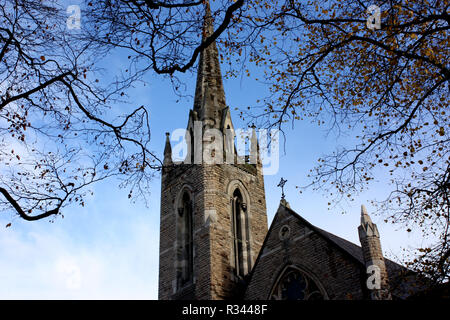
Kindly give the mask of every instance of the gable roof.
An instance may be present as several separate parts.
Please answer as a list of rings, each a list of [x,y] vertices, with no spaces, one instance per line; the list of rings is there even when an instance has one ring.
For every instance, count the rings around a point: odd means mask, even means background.
[[[281,206],[304,224],[324,237],[327,241],[331,242],[338,247],[344,251],[364,266],[365,264],[361,247],[349,241],[338,236],[313,225],[294,211],[289,207],[280,204]],[[385,258],[386,267],[389,274],[389,270],[394,271],[405,269],[406,271],[406,268],[391,260]]]
[[[333,242],[339,247],[345,251],[362,264],[365,265],[361,247],[347,240],[326,231],[317,227],[314,228],[327,239]],[[408,271],[407,268],[391,260],[384,257],[386,268],[390,279],[394,274],[397,274],[402,271]]]
[[[365,264],[361,247],[351,242],[336,235],[319,228],[313,225],[290,208],[289,204],[284,200],[282,200],[274,218],[267,233],[254,265],[248,277],[248,283],[250,282],[257,264],[260,259],[272,230],[275,223],[279,215],[283,210],[287,212],[297,219],[303,224],[321,236],[326,240],[350,257],[363,267],[365,267]],[[419,291],[423,289],[414,285],[415,280],[414,273],[412,279],[405,278],[405,274],[411,275],[412,271],[401,265],[391,260],[384,258],[387,271],[390,283],[395,284],[391,289],[396,296],[400,298],[405,298],[415,291]]]

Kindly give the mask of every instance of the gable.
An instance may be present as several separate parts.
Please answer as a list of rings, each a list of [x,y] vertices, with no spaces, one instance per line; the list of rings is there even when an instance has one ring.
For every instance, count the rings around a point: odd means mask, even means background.
[[[222,110],[222,116],[220,125],[220,129],[221,129],[223,133],[225,130],[230,129],[234,134],[234,127],[231,118],[229,107],[227,107]]]
[[[246,294],[246,299],[269,299],[270,292],[281,272],[289,266],[303,270],[309,278],[314,279],[325,291],[328,299],[363,299],[366,294],[361,284],[365,278],[364,268],[359,261],[327,239],[313,226],[303,219],[298,219],[297,214],[293,215],[290,209],[281,204],[274,218],[249,278]]]
[[[254,283],[260,277],[259,273],[272,275],[277,272],[276,266],[285,266],[293,262],[303,265],[309,265],[312,273],[317,273],[324,283],[324,287],[333,292],[335,286],[340,287],[342,291],[328,294],[330,299],[363,299],[367,293],[365,286],[366,277],[364,260],[361,247],[311,224],[291,209],[283,199],[268,232],[249,279],[246,296],[251,299],[255,286],[262,292],[273,284],[266,281],[264,285]],[[385,262],[392,295],[396,298],[404,299],[426,287],[426,284],[408,269],[390,260],[385,258]],[[280,233],[283,228],[288,229],[290,234],[289,239],[283,239]],[[270,259],[273,266],[267,263]],[[265,300],[267,297],[258,296]],[[335,285],[334,282],[341,282]]]

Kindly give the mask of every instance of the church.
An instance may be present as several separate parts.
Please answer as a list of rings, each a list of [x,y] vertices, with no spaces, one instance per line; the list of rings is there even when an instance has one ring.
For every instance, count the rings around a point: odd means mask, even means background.
[[[224,134],[227,130],[233,132],[230,110],[226,105],[217,47],[215,41],[200,53],[193,109],[189,112],[187,128],[188,160],[178,164],[172,161],[172,147],[167,133],[161,181],[159,280],[158,297],[163,300],[182,299],[304,300],[383,299],[405,299],[417,290],[414,275],[408,275],[407,269],[383,257],[378,229],[362,205],[360,226],[354,231],[359,233],[361,247],[311,224],[293,210],[283,195],[272,223],[268,227],[263,174],[256,134],[251,137],[252,150],[257,153],[257,161],[251,161],[234,153],[234,159],[244,160],[220,164],[208,164],[195,162],[195,155],[201,154],[206,139],[192,139],[196,124],[200,123],[203,129],[213,129]],[[204,38],[213,32],[212,18],[207,4],[203,34]],[[224,149],[231,146],[224,144]]]

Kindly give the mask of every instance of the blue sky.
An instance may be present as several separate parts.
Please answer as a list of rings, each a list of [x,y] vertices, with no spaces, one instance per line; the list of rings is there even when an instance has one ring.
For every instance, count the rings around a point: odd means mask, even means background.
[[[118,189],[118,182],[113,179],[99,183],[94,188],[94,195],[87,200],[84,208],[76,206],[65,209],[64,219],[58,218],[53,224],[47,221],[27,222],[4,214],[0,215],[0,299],[157,299],[159,228],[160,180],[159,175],[152,182],[147,206],[141,202],[131,203],[127,196],[127,190]],[[280,168],[276,175],[265,176],[265,183],[269,225],[279,204],[281,191],[277,186],[281,176],[288,180],[285,189],[287,199],[293,209],[313,224],[353,242],[359,244],[357,229],[360,217],[360,205],[365,204],[370,214],[372,210],[369,201],[386,195],[386,180],[382,174],[369,191],[357,196],[354,202],[340,204],[348,212],[342,215],[340,206],[328,211],[328,198],[319,192],[309,191],[299,194],[294,186],[308,183],[307,174],[320,156],[350,141],[345,136],[337,137],[306,121],[296,122],[294,129],[287,128],[286,150],[280,149]],[[133,105],[146,105],[149,109],[152,134],[151,149],[162,155],[165,137],[164,133],[186,127],[189,111],[193,103],[192,98],[183,99],[178,103],[168,81],[147,74],[147,85],[134,88],[129,95]],[[388,257],[402,257],[403,249],[421,245],[424,240],[419,231],[407,232],[401,227],[384,224],[382,217],[372,216],[380,231],[383,250]],[[236,107],[243,109],[256,104],[256,100],[264,97],[268,91],[264,86],[245,77],[224,81],[227,102],[232,111]],[[194,94],[195,76],[189,74],[183,77],[187,84],[187,93]],[[127,57],[117,55],[103,62],[109,66],[120,66],[119,60]],[[243,127],[236,111],[231,112],[235,128]],[[10,221],[13,226],[4,228]],[[124,107],[116,104],[113,109]]]

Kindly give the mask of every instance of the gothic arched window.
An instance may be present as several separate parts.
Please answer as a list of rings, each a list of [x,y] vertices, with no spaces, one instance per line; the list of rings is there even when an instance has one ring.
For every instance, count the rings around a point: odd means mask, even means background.
[[[235,272],[238,277],[244,277],[250,270],[251,265],[250,252],[249,235],[247,214],[246,213],[247,207],[243,200],[241,192],[237,189],[233,192],[232,201],[232,226],[234,249],[234,260]]]
[[[177,277],[178,287],[181,287],[193,281],[193,214],[192,201],[188,192],[187,191],[183,193],[180,205],[178,208],[177,227],[178,231],[177,240],[178,245],[177,252]]]
[[[325,299],[324,295],[315,282],[309,277],[304,273],[295,268],[287,268],[283,273],[274,287],[271,294],[270,299],[275,300],[323,300]]]

